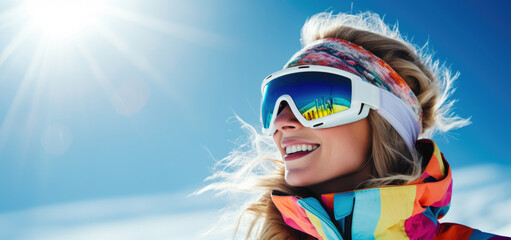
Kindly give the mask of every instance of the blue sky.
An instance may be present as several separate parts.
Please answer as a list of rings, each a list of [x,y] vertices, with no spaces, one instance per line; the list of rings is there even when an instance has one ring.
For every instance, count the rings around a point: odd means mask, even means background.
[[[204,185],[203,179],[210,175],[215,160],[226,156],[243,133],[232,117],[236,114],[249,123],[259,126],[260,83],[265,76],[280,69],[293,54],[300,49],[299,30],[307,18],[321,11],[373,11],[384,16],[388,24],[399,22],[400,31],[419,46],[428,41],[436,57],[461,73],[455,84],[455,112],[463,118],[471,117],[472,125],[434,138],[454,170],[472,169],[485,165],[492,169],[509,168],[511,157],[506,139],[511,133],[509,122],[511,103],[508,98],[511,84],[507,77],[511,35],[508,25],[510,5],[508,1],[495,1],[488,5],[478,1],[313,1],[207,1],[203,0],[171,1],[111,0],[104,11],[96,14],[96,21],[79,29],[71,36],[55,37],[41,25],[31,23],[33,16],[24,8],[23,1],[3,1],[0,5],[0,190],[0,220],[29,210],[75,203],[100,201],[104,199],[137,199],[143,196],[165,196],[171,202],[182,203],[175,200]],[[16,239],[16,227],[12,226],[0,232]],[[61,17],[57,24],[70,18],[68,14]],[[173,214],[180,207],[163,210]],[[502,201],[509,201],[509,193],[505,193]],[[222,204],[211,204],[213,210]]]

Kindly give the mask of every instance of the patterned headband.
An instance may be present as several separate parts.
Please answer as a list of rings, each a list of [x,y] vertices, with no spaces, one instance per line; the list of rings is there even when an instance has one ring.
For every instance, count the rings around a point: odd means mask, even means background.
[[[413,115],[413,123],[415,130],[409,128],[410,123],[403,123],[403,121],[410,121],[410,119],[402,119],[403,110],[396,110],[397,106],[402,104],[389,103],[389,99],[387,99],[387,105],[393,105],[386,108],[392,110],[386,112],[378,110],[378,113],[391,123],[396,130],[405,138],[413,138],[413,143],[422,131],[422,109],[417,98],[405,81],[386,63],[381,59],[363,48],[355,44],[341,39],[327,38],[315,41],[295,54],[286,65],[285,68],[303,65],[320,65],[333,67],[350,72],[359,76],[364,80],[386,90],[396,96],[404,102],[411,114],[403,114],[406,115]],[[402,135],[407,133],[411,136],[406,137]]]

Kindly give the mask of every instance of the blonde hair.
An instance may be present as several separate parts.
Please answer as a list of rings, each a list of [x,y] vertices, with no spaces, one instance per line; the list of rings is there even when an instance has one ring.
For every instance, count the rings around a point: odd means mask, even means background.
[[[455,101],[447,101],[454,90],[452,84],[459,74],[452,75],[450,69],[433,58],[427,51],[427,44],[422,47],[417,47],[406,40],[400,33],[396,24],[391,29],[378,14],[367,12],[356,14],[341,13],[336,15],[327,12],[317,14],[306,21],[301,33],[301,41],[303,46],[321,38],[340,38],[354,43],[363,47],[388,63],[408,84],[419,100],[423,111],[423,131],[420,137],[430,137],[434,134],[469,125],[470,121],[454,115],[451,110]],[[293,195],[305,196],[309,193],[305,189],[288,185],[284,179],[284,166],[279,153],[271,137],[263,136],[252,126],[238,118],[249,137],[226,157],[216,164],[217,171],[207,179],[215,181],[197,193],[215,189],[219,194],[228,193],[244,193],[251,197],[245,200],[243,205],[234,205],[233,209],[241,209],[234,230],[234,239],[237,233],[244,232],[243,238],[250,239],[307,239],[307,235],[286,225],[271,199],[272,189]],[[418,178],[424,168],[420,154],[416,149],[409,150],[406,144],[388,122],[375,112],[371,111],[368,117],[372,134],[371,155],[373,162],[373,178],[360,184],[359,188],[406,184]]]

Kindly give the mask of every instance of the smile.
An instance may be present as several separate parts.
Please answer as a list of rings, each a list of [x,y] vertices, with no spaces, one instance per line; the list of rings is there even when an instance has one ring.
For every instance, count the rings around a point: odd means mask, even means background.
[[[311,151],[316,149],[319,145],[302,144],[298,144],[296,145],[292,145],[285,148],[285,150],[286,154],[290,154],[302,151]]]
[[[311,153],[316,150],[319,146],[320,145],[300,144],[299,145],[295,145],[289,146],[285,148],[286,154],[284,157],[284,161],[289,161],[297,159],[305,156]]]

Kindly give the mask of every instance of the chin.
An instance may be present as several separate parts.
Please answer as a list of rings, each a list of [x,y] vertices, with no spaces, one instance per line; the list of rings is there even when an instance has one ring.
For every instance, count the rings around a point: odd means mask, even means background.
[[[288,171],[286,171],[285,178],[286,183],[294,187],[304,187],[312,185],[317,183],[315,180],[305,176],[302,175],[304,174],[295,173],[291,173]]]

